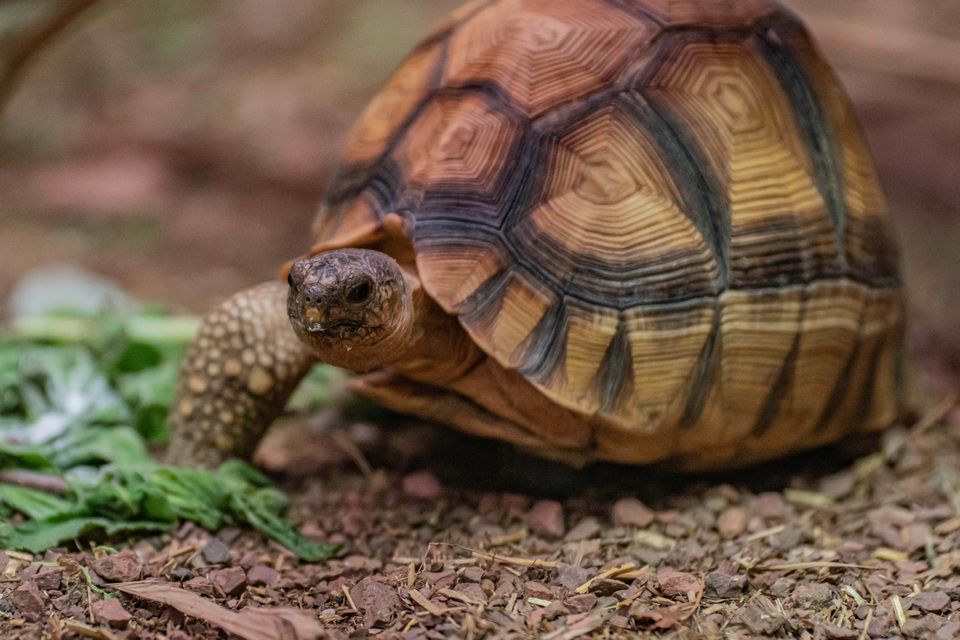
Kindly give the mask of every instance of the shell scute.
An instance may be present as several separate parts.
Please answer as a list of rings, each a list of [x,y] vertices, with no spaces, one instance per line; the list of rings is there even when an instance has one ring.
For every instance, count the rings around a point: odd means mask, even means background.
[[[601,0],[581,0],[577,2],[556,2],[552,0],[503,0],[481,10],[451,36],[444,78],[452,86],[491,81],[503,89],[520,111],[533,118],[564,102],[577,99],[610,85],[629,58],[652,39],[659,29],[651,21],[629,15]]]

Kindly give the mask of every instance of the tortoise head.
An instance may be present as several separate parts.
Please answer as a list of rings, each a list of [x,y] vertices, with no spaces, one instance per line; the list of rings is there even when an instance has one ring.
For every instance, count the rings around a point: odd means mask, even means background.
[[[293,327],[300,340],[323,362],[360,372],[372,370],[395,360],[402,354],[409,341],[413,325],[413,302],[411,290],[398,264],[386,254],[371,250],[350,248],[332,251],[296,261],[291,268],[289,278],[288,313]]]

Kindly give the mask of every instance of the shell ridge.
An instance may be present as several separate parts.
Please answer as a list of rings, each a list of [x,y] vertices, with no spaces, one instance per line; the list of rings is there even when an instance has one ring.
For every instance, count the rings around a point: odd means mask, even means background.
[[[717,302],[714,306],[714,316],[710,333],[698,357],[697,362],[690,376],[690,383],[686,402],[679,421],[680,428],[687,429],[695,425],[701,416],[706,406],[720,367],[720,359],[722,335],[721,326],[722,315],[718,298]]]
[[[816,186],[824,200],[832,221],[835,239],[837,261],[843,274],[849,271],[845,249],[846,205],[844,194],[844,182],[839,154],[839,146],[813,85],[802,66],[785,45],[777,44],[761,33],[752,38],[764,59],[773,70],[778,82],[791,105],[792,116],[805,143],[814,169]]]
[[[787,355],[774,383],[771,387],[762,405],[756,422],[750,432],[754,436],[759,437],[766,433],[773,424],[796,373],[796,366],[800,350],[801,334],[800,330],[806,317],[808,297],[808,291],[805,286],[801,291],[801,303],[797,320],[797,329],[790,350]]]
[[[629,337],[625,321],[621,312],[616,332],[605,353],[594,382],[595,389],[600,399],[598,413],[613,413],[617,407],[622,405],[630,394],[635,383],[634,376],[632,355],[630,349]]]
[[[527,338],[518,349],[521,354],[523,364],[517,367],[517,371],[529,379],[539,381],[548,378],[565,356],[565,345],[558,344],[565,333],[567,311],[565,300],[560,299],[553,303]]]
[[[644,122],[652,123],[646,129],[652,134],[661,150],[673,161],[665,164],[684,200],[684,212],[694,224],[713,253],[719,271],[717,295],[730,286],[730,258],[729,253],[730,231],[730,213],[718,186],[718,180],[713,176],[705,159],[700,158],[695,146],[681,133],[682,129],[670,120],[663,110],[655,106],[655,102],[639,88],[627,93],[630,102],[638,108]]]

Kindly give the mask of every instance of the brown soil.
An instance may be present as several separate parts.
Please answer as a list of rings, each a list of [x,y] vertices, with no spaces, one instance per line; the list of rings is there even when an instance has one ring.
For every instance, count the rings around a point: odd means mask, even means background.
[[[287,615],[273,607],[302,609],[327,638],[634,637],[645,634],[674,638],[954,638],[960,635],[960,518],[959,511],[960,411],[943,405],[910,430],[889,431],[875,450],[854,458],[835,448],[735,474],[709,477],[678,476],[662,471],[601,466],[577,472],[523,456],[494,444],[387,417],[392,428],[329,420],[295,422],[275,432],[260,451],[260,462],[310,473],[284,480],[293,498],[292,515],[308,535],[344,545],[335,561],[306,565],[251,532],[228,529],[212,535],[187,524],[176,533],[81,553],[54,550],[41,558],[9,553],[0,557],[0,633],[4,638],[77,637],[156,639],[220,638],[229,611],[257,608],[265,617]],[[185,615],[173,607],[121,593],[110,584],[144,578],[177,586],[176,600],[195,594],[221,606],[210,613]],[[93,582],[120,599],[107,605],[84,583],[80,567],[90,567]]]

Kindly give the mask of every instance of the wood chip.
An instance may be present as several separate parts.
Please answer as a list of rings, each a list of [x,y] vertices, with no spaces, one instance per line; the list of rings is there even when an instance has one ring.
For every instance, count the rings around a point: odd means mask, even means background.
[[[902,603],[898,595],[894,595],[891,600],[896,618],[897,618],[898,624],[901,628],[906,622],[906,618]]]
[[[105,629],[94,628],[82,623],[72,620],[65,620],[64,625],[68,630],[84,638],[90,638],[94,640],[117,640],[117,636],[109,631]]]
[[[756,532],[747,537],[747,542],[753,542],[776,535],[783,532],[787,526],[783,525],[779,525],[767,529]]]
[[[471,551],[474,558],[491,561],[504,564],[529,567],[555,569],[561,566],[562,562],[537,559],[524,558],[512,556],[506,556],[488,553],[480,551]]]
[[[822,493],[793,489],[788,488],[783,491],[785,501],[801,506],[822,509],[833,507],[835,502],[830,498]]]
[[[463,593],[452,590],[448,588],[441,588],[437,592],[447,597],[470,605],[479,606],[485,606],[485,602],[472,598]]]
[[[878,559],[887,561],[898,562],[909,560],[909,555],[904,552],[884,547],[880,547],[875,550],[873,555]]]
[[[447,611],[443,608],[437,606],[415,589],[412,589],[407,592],[410,598],[429,613],[435,616],[443,616]]]
[[[489,544],[492,546],[501,546],[523,542],[529,535],[527,527],[524,527],[510,533],[494,537],[489,540]]]
[[[185,614],[205,621],[245,640],[305,640],[317,638],[323,633],[323,629],[311,612],[293,608],[266,607],[246,608],[239,611],[233,611],[208,600],[198,594],[165,582],[155,581],[139,581],[111,584],[111,588],[123,593],[169,606]]]
[[[813,561],[809,562],[787,563],[768,565],[753,566],[752,571],[792,571],[830,569],[862,569],[867,570],[877,568],[867,565],[824,561]]]
[[[637,567],[636,563],[631,562],[619,566],[613,567],[588,580],[576,588],[575,592],[579,594],[584,594],[588,592],[592,584],[597,581],[609,578],[615,578],[622,574],[635,570]]]

